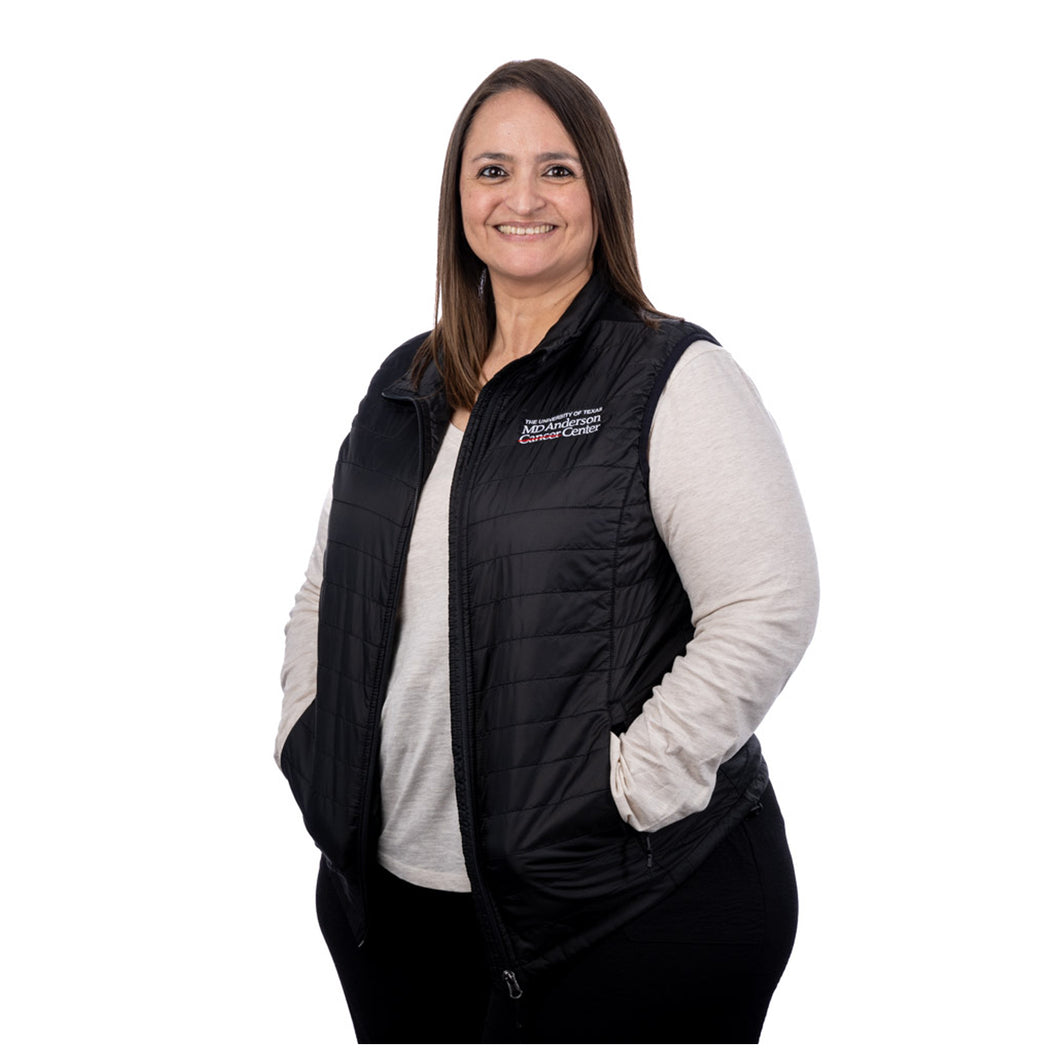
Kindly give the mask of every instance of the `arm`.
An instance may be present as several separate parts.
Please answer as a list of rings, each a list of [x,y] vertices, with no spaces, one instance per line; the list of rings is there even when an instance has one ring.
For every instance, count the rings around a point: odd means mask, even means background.
[[[316,541],[310,558],[305,580],[295,598],[295,602],[285,629],[285,650],[281,676],[283,695],[281,720],[275,746],[274,756],[278,765],[285,740],[297,721],[312,703],[316,695],[317,632],[320,592],[323,575],[323,563],[331,501],[330,491],[320,517]]]
[[[707,806],[718,769],[749,739],[800,660],[812,636],[819,604],[816,560],[803,506],[781,438],[754,388],[727,352],[706,342],[697,342],[683,355],[662,393],[653,422],[649,451],[652,514],[691,602],[695,635],[626,733],[611,738],[611,781],[613,798],[623,818],[639,831],[655,831]]]

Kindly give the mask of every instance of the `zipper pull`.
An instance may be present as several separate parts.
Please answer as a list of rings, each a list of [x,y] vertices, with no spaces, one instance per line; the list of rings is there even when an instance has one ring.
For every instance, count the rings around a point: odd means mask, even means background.
[[[649,871],[653,871],[653,852],[652,850],[650,834],[645,833],[645,839],[647,858],[647,867]]]
[[[523,992],[514,973],[509,970],[503,970],[502,975],[508,990],[509,995],[512,1000],[517,1000],[522,997]]]

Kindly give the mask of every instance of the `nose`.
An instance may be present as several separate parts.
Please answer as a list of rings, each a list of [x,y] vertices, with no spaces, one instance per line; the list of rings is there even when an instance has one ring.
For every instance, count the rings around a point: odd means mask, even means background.
[[[542,208],[546,202],[538,186],[536,176],[531,172],[526,172],[511,180],[507,186],[508,190],[507,205],[514,212],[520,216],[529,216]]]

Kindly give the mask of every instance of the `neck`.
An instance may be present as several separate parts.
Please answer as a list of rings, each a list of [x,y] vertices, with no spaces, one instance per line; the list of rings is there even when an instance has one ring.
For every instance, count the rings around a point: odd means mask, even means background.
[[[558,321],[590,277],[592,269],[591,265],[562,283],[543,290],[523,289],[509,285],[496,277],[491,277],[495,308],[496,326],[493,342],[482,369],[483,379],[488,380],[507,364],[531,352],[541,341],[553,325]]]

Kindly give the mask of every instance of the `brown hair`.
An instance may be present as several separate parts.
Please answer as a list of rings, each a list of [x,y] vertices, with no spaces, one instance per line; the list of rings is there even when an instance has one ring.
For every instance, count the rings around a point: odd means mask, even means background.
[[[495,312],[488,272],[465,239],[460,198],[460,174],[467,135],[476,113],[488,98],[517,88],[535,94],[552,109],[579,152],[599,234],[594,252],[594,271],[601,272],[620,297],[644,315],[657,313],[642,290],[636,255],[629,179],[618,139],[607,112],[591,89],[575,75],[547,59],[507,62],[489,75],[468,99],[453,128],[444,162],[439,209],[435,327],[417,353],[412,367],[417,382],[432,359],[439,367],[450,406],[471,408],[478,393],[480,369],[494,336]]]

